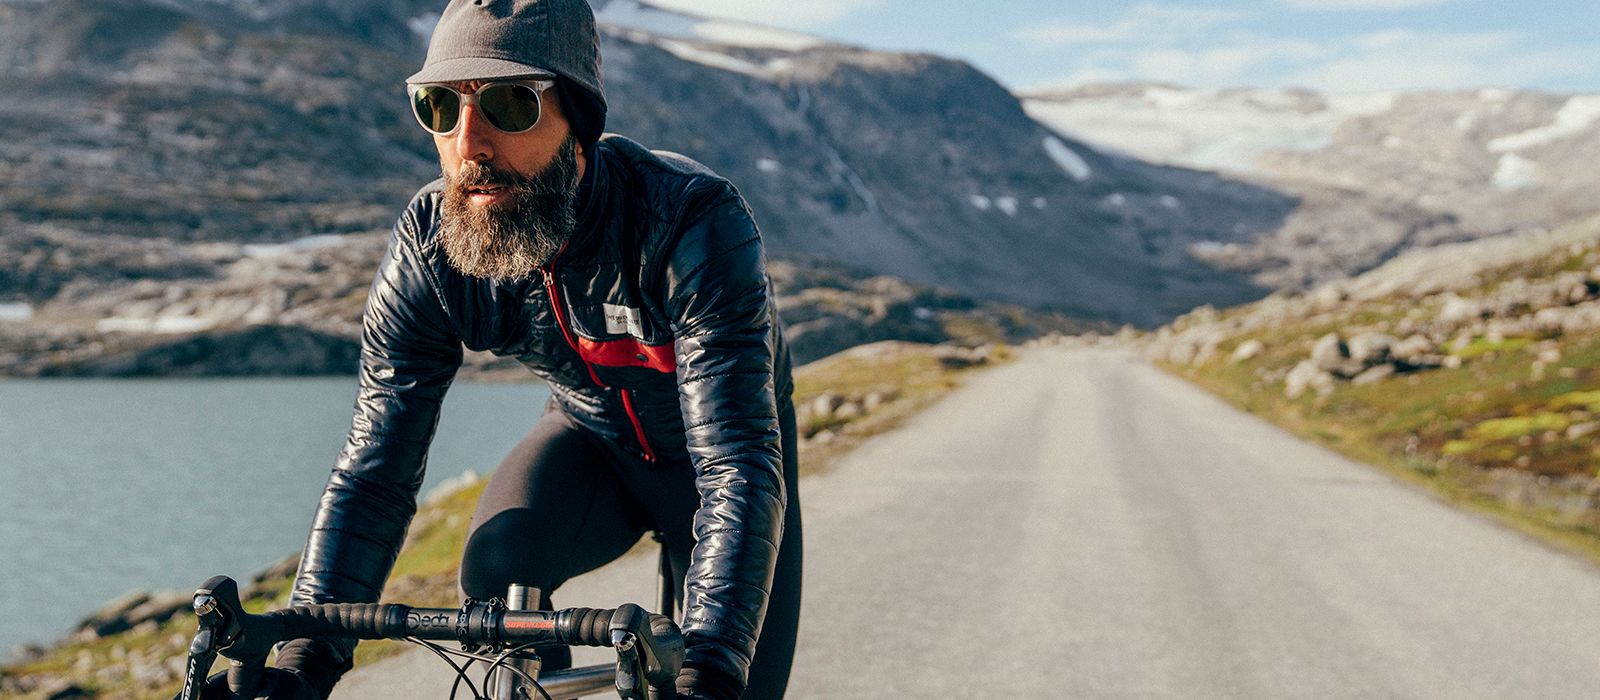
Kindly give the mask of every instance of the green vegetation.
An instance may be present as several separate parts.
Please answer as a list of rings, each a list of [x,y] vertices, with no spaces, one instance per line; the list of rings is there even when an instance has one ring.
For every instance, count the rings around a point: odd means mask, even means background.
[[[1439,320],[1443,295],[1372,301],[1260,304],[1219,312],[1199,312],[1174,323],[1172,333],[1206,329],[1226,336],[1204,360],[1165,362],[1165,368],[1272,422],[1357,459],[1374,464],[1441,497],[1600,560],[1600,331],[1562,332],[1545,324],[1524,322],[1543,307],[1557,311],[1570,304],[1595,303],[1594,267],[1600,260],[1600,241],[1554,249],[1549,255],[1481,273],[1482,286],[1452,291],[1463,300],[1481,300],[1491,319]],[[1447,367],[1432,369],[1401,368],[1396,375],[1373,383],[1332,382],[1332,391],[1309,390],[1294,400],[1286,397],[1286,376],[1309,356],[1316,340],[1332,332],[1346,339],[1371,330],[1401,339],[1428,332]],[[1528,292],[1561,274],[1588,273],[1586,296],[1566,285],[1555,299]],[[1234,349],[1254,339],[1265,347],[1248,360],[1232,360]]]

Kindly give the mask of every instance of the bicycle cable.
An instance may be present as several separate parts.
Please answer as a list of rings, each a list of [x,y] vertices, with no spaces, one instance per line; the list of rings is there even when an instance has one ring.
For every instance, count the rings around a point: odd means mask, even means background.
[[[464,680],[476,700],[488,700],[471,681],[468,671],[475,662],[483,662],[488,665],[484,672],[485,689],[490,674],[498,668],[512,672],[538,691],[545,700],[555,700],[538,681],[524,671],[508,663],[512,654],[537,646],[531,643],[519,645],[493,657],[463,650],[452,649],[413,637],[407,637],[406,640],[423,646],[442,658],[455,670],[457,678],[452,687],[451,696],[452,700]],[[456,664],[449,656],[467,659],[467,663],[460,665]]]

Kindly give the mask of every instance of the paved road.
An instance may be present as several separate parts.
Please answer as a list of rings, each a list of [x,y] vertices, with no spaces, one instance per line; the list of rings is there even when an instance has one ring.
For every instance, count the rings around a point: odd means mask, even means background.
[[[1363,466],[1297,440],[1119,352],[1037,350],[1012,365],[989,371],[900,430],[864,445],[834,472],[803,482],[807,529],[806,606],[791,698],[1507,698],[1600,697],[1600,571],[1470,515],[1452,510]],[[575,583],[562,605],[653,598],[649,559],[641,558]],[[358,671],[338,697],[390,697],[379,680],[409,697],[442,697],[423,681],[376,668]]]

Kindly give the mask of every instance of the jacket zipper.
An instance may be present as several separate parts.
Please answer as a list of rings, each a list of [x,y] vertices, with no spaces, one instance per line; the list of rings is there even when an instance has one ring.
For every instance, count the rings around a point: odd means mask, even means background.
[[[555,279],[555,266],[553,260],[543,270],[544,284],[557,320],[557,324],[565,340],[578,356],[592,381],[601,388],[609,389],[613,388],[600,380],[594,368],[581,351],[566,315],[564,302],[559,293]],[[642,450],[644,459],[653,464],[656,460],[656,456],[646,437],[644,430],[633,403],[632,392],[626,389],[618,389],[627,415],[635,432],[635,436]]]

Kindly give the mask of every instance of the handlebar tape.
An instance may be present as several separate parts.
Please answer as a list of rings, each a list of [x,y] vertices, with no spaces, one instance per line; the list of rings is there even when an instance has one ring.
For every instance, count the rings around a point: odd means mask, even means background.
[[[398,604],[374,604],[346,603],[298,606],[274,611],[268,615],[282,621],[286,632],[285,639],[305,637],[341,637],[365,639],[404,638],[407,633],[407,619],[411,607]]]
[[[556,641],[561,644],[581,646],[611,646],[610,622],[616,610],[611,609],[571,608],[559,611],[555,615]]]

